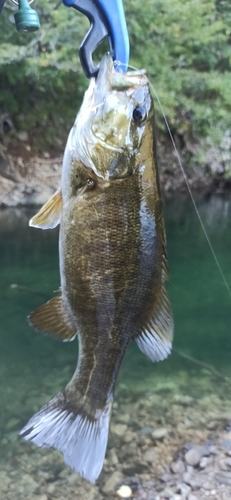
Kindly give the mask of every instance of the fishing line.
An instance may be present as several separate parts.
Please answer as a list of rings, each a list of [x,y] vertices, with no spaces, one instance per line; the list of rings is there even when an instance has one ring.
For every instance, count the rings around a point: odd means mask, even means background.
[[[191,190],[184,168],[181,159],[180,155],[178,151],[173,137],[171,132],[170,127],[163,108],[157,93],[154,87],[148,78],[148,80],[151,88],[156,98],[162,114],[165,122],[166,127],[168,132],[175,152],[177,160],[179,165],[185,182],[192,202],[197,216],[205,237],[209,246],[211,252],[217,267],[221,277],[230,297],[231,297],[231,290],[222,270],[221,266],[218,260],[205,228],[205,227],[198,209]],[[133,66],[129,65],[127,66],[135,71],[139,71],[139,69]],[[118,63],[121,65],[123,63]]]
[[[209,238],[200,214],[194,199],[188,180],[182,163],[180,155],[177,149],[165,114],[159,98],[153,86],[149,80],[149,82],[151,87],[157,100],[167,128],[179,165],[185,182],[191,199],[198,218],[202,229],[210,249],[224,284],[231,298],[231,290],[225,277],[221,267],[214,250]]]

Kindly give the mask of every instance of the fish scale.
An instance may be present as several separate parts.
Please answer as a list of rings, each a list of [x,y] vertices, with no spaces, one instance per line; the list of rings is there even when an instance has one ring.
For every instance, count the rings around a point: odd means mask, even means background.
[[[165,236],[155,150],[155,140],[153,106],[147,78],[144,73],[115,73],[111,56],[104,56],[97,78],[92,79],[67,142],[63,163],[61,187],[30,222],[32,226],[45,229],[54,227],[60,223],[59,255],[61,286],[59,295],[30,314],[30,322],[36,329],[64,341],[72,340],[77,334],[79,344],[78,361],[75,373],[67,386],[31,418],[20,434],[41,447],[54,447],[62,452],[66,463],[91,482],[95,482],[101,471],[106,450],[115,383],[129,341],[135,340],[139,348],[153,361],[165,359],[170,352],[173,333],[173,322],[171,308],[165,288],[165,282],[168,278]]]
[[[140,204],[138,193],[134,189],[134,182],[138,183],[138,175],[136,179],[129,177],[102,190],[101,199],[89,198],[86,206],[86,200],[79,200],[80,207],[71,206],[69,217],[71,221],[75,215],[81,213],[81,218],[76,217],[74,233],[68,230],[68,223],[62,224],[68,240],[61,232],[62,245],[73,248],[73,254],[69,254],[64,272],[68,283],[68,292],[71,298],[76,297],[76,303],[71,302],[71,306],[79,320],[79,334],[81,338],[81,355],[82,371],[89,390],[88,380],[94,365],[94,353],[98,344],[97,355],[97,364],[92,382],[91,393],[96,395],[99,386],[101,401],[97,400],[98,407],[103,407],[108,394],[114,382],[128,342],[130,338],[130,332],[136,330],[136,325],[132,321],[133,315],[130,302],[132,296],[132,307],[136,308],[140,300],[136,301],[134,294],[134,281],[137,286],[137,281],[134,277],[134,269],[139,275],[139,248],[141,240],[137,238],[139,231],[137,204]],[[77,386],[85,386],[81,378],[79,368],[75,382]],[[89,234],[88,221],[91,228],[91,237],[92,245],[89,246]],[[126,227],[123,223],[125,210],[127,222]],[[89,219],[89,212],[96,215],[93,219]],[[107,232],[109,244],[104,237]],[[108,339],[109,335],[113,341],[109,344]],[[88,353],[93,353],[90,361]],[[89,346],[89,327],[91,337]],[[79,265],[77,256],[81,256]],[[100,212],[100,220],[96,214]],[[123,211],[120,208],[123,201]],[[118,215],[114,218],[115,210]],[[86,356],[87,363],[83,363]],[[111,281],[112,287],[108,286]],[[75,271],[73,276],[73,267]]]

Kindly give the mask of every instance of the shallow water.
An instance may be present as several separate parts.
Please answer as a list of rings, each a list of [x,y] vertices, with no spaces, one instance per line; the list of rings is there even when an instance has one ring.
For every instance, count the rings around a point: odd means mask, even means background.
[[[4,450],[0,456],[1,465],[12,470],[18,467],[12,464],[12,452],[21,454],[34,445],[18,442],[17,433],[32,414],[53,395],[67,383],[74,370],[77,359],[77,341],[62,344],[36,333],[27,323],[26,317],[35,308],[53,296],[53,291],[59,288],[58,253],[58,230],[42,231],[28,227],[28,221],[35,210],[22,209],[12,210],[0,211],[0,260],[1,278],[0,301],[0,439]],[[167,237],[167,244],[171,279],[168,288],[174,310],[175,326],[175,347],[203,362],[209,363],[226,375],[231,375],[230,362],[231,345],[230,324],[230,314],[231,298],[222,281],[190,200],[187,196],[178,195],[165,200],[164,207]],[[170,388],[176,377],[182,377],[189,396],[196,397],[203,393],[203,380],[198,388],[198,373],[203,373],[198,365],[187,361],[174,352],[166,361],[153,365],[138,349],[136,345],[131,345],[127,353],[121,369],[117,386],[118,395],[131,391],[138,398],[140,393],[144,397],[161,385]],[[227,281],[231,287],[230,253],[231,243],[231,197],[214,195],[208,198],[198,197],[197,204],[212,244]],[[49,451],[39,450],[43,457]],[[5,498],[15,498],[5,493]],[[11,287],[15,283],[22,287]],[[14,447],[17,440],[17,452]]]

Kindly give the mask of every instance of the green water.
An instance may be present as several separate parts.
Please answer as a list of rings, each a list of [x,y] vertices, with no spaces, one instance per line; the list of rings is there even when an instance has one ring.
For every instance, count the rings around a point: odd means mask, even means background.
[[[61,388],[73,372],[77,359],[77,341],[63,344],[35,332],[27,323],[26,317],[35,308],[53,296],[53,291],[59,287],[58,255],[58,230],[42,231],[28,227],[28,221],[35,210],[16,209],[0,211],[0,264],[1,268],[0,309],[0,398],[5,405],[1,407],[3,421],[9,419],[9,413],[25,423],[25,418],[31,416],[34,404],[24,413],[24,392],[36,398],[38,392],[39,401],[45,402],[54,392],[53,388]],[[231,350],[230,317],[231,299],[222,281],[190,200],[187,196],[177,195],[173,198],[165,200],[164,207],[171,279],[168,288],[174,310],[175,326],[175,336],[174,345],[186,353],[212,365],[226,374],[230,374]],[[209,198],[200,197],[197,201],[200,212],[218,259],[227,281],[231,285],[230,251],[231,245],[231,197],[215,195]],[[119,382],[124,384],[137,383],[142,379],[142,384],[159,374],[169,376],[180,370],[189,371],[197,366],[185,361],[174,352],[165,362],[154,365],[146,359],[135,344],[129,348],[120,373]],[[14,283],[30,289],[11,288]]]

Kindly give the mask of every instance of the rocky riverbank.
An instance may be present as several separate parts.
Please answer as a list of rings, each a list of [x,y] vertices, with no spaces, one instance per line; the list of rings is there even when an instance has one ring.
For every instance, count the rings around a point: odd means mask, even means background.
[[[59,150],[54,157],[54,152],[45,151],[41,156],[35,156],[30,146],[27,142],[27,135],[20,134],[21,140],[13,140],[4,147],[0,145],[0,207],[15,206],[40,205],[46,202],[49,198],[60,185],[63,148]],[[187,190],[184,178],[175,153],[170,142],[163,136],[158,142],[158,160],[161,186],[163,191],[170,192],[182,192]],[[210,191],[215,189],[223,189],[227,184],[224,179],[223,174],[219,174],[220,163],[215,157],[209,160],[211,168],[206,169],[198,166],[194,168],[187,167],[190,157],[188,148],[181,150],[179,145],[180,153],[189,185],[192,190],[203,190]]]
[[[20,156],[16,157],[8,153],[9,154],[0,156],[0,207],[8,207],[41,205],[46,202],[59,186],[61,177],[62,156],[56,157],[51,159],[48,153],[43,158],[35,157],[28,155]]]
[[[13,402],[10,396],[15,390],[16,380],[9,381],[7,393],[3,397],[4,409],[0,441],[1,445],[0,492],[1,500],[74,500],[95,500],[127,498],[139,500],[231,500],[231,406],[230,381],[219,381],[204,369],[188,372],[182,370],[171,377],[156,376],[134,385],[119,383],[117,388],[110,431],[109,443],[103,471],[96,485],[92,485],[80,478],[78,474],[65,465],[59,452],[48,449],[38,449],[33,444],[19,440],[18,431],[28,417],[44,403],[44,384],[37,388],[36,393],[28,394],[25,377],[21,376],[17,377],[17,395]],[[47,399],[60,388],[67,376],[65,369],[58,380],[51,377],[46,382],[51,393]]]

